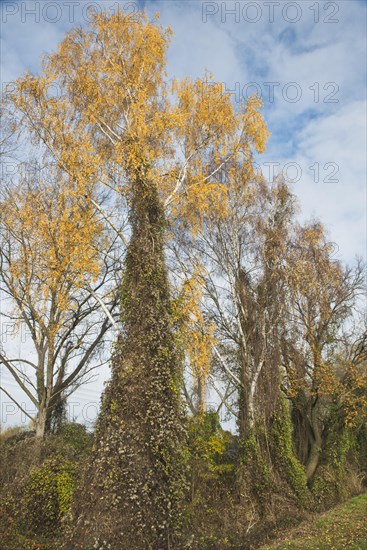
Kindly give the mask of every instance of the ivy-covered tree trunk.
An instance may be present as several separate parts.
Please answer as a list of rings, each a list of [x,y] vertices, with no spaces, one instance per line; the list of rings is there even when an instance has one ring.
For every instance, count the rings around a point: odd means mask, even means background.
[[[155,185],[138,177],[132,187],[131,217],[132,235],[127,254],[122,292],[123,335],[118,343],[114,357],[112,378],[104,394],[101,412],[97,427],[92,463],[87,473],[84,488],[77,501],[73,521],[75,528],[70,541],[74,548],[84,548],[90,544],[94,548],[114,548],[124,550],[161,550],[179,548],[177,536],[180,520],[181,498],[185,487],[184,468],[185,434],[180,394],[181,367],[175,348],[175,339],[171,328],[169,287],[164,256],[164,216]]]
[[[47,411],[46,416],[45,430],[47,434],[51,433],[55,434],[67,421],[67,404],[66,399],[63,395],[61,391],[57,391],[52,394]]]

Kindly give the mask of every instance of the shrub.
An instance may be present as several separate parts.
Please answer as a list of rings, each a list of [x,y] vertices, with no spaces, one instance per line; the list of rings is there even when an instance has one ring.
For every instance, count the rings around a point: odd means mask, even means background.
[[[38,468],[33,469],[30,473],[29,480],[25,488],[22,505],[24,521],[29,529],[34,533],[51,534],[59,529],[61,520],[68,511],[72,502],[72,497],[75,487],[76,467],[71,461],[66,460],[59,456],[55,456],[47,460]]]

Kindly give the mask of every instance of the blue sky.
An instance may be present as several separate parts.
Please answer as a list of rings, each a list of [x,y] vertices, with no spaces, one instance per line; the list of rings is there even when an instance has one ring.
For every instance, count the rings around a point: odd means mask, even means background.
[[[330,238],[338,244],[338,255],[344,262],[352,262],[356,254],[366,258],[366,4],[364,0],[315,1],[301,0],[297,2],[279,1],[209,1],[147,0],[139,3],[140,7],[144,5],[149,13],[160,12],[162,24],[171,26],[175,34],[168,56],[169,75],[199,77],[207,69],[231,91],[235,101],[256,89],[261,91],[264,102],[264,113],[271,135],[266,153],[256,161],[263,166],[265,176],[269,175],[269,163],[279,163],[275,168],[279,170],[288,165],[288,176],[297,179],[292,186],[302,205],[302,220],[319,216],[329,230]],[[60,0],[33,2],[1,0],[1,83],[11,82],[27,68],[37,73],[41,54],[54,50],[66,31],[77,24],[85,22],[87,5],[92,5],[112,11],[119,5],[121,9],[130,12],[139,7],[137,2],[106,0],[97,2]],[[97,387],[88,391],[98,393]]]

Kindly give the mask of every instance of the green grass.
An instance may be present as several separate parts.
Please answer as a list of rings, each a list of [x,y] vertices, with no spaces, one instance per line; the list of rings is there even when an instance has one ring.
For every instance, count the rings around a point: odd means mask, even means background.
[[[317,518],[304,522],[298,527],[287,534],[287,537],[268,546],[264,546],[262,550],[271,549],[276,549],[280,550],[287,549],[318,550],[341,550],[345,549],[354,550],[367,550],[367,493],[356,497]]]

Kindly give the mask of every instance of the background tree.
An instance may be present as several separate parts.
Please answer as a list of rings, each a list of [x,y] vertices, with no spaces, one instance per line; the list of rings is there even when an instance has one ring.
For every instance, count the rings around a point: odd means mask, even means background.
[[[206,217],[203,227],[190,239],[177,235],[185,260],[180,261],[186,266],[194,267],[202,262],[201,283],[205,289],[201,302],[205,318],[215,327],[214,332],[216,343],[211,349],[214,363],[232,386],[240,402],[239,406],[232,403],[237,411],[241,436],[245,438],[256,423],[263,424],[262,414],[269,420],[279,393],[279,332],[281,324],[286,279],[284,261],[287,242],[287,232],[291,223],[294,210],[294,199],[284,182],[277,182],[272,187],[267,185],[261,175],[254,171],[250,161],[246,165],[229,163],[218,177],[224,180],[228,193],[228,214],[218,216],[214,210]]]
[[[363,378],[359,378],[353,367],[353,360],[350,353],[344,348],[341,361],[341,344],[344,339],[343,334],[353,319],[357,299],[363,289],[363,267],[360,262],[353,268],[343,267],[340,261],[333,258],[334,245],[327,240],[323,226],[318,221],[302,227],[296,227],[294,240],[288,256],[289,269],[290,301],[288,307],[290,323],[287,327],[283,342],[283,359],[287,375],[286,380],[287,395],[292,400],[296,421],[299,456],[305,465],[308,480],[312,479],[318,466],[322,455],[335,406],[343,408],[343,400],[347,401],[344,384],[350,371],[352,384],[363,384]],[[348,339],[351,342],[356,339],[355,335]],[[333,431],[338,428],[334,424]]]
[[[19,356],[14,356],[11,349],[0,349],[0,362],[37,410],[36,418],[32,416],[16,399],[3,382],[0,389],[35,423],[37,436],[43,436],[60,418],[67,398],[91,373],[103,360],[100,352],[111,323],[111,319],[117,304],[115,285],[115,266],[110,257],[116,240],[107,236],[92,204],[83,197],[75,197],[75,190],[68,180],[52,168],[42,171],[42,177],[34,173],[25,176],[24,167],[18,181],[4,183],[0,196],[0,222],[1,232],[0,255],[0,289],[2,301],[1,317],[20,331],[22,324],[30,335]],[[111,318],[100,312],[100,304],[95,298],[98,293],[102,293]]]

